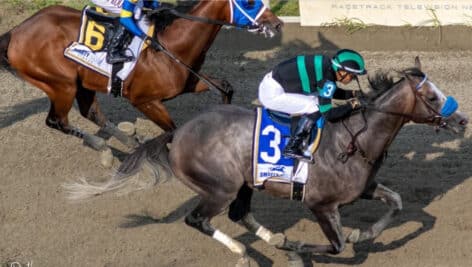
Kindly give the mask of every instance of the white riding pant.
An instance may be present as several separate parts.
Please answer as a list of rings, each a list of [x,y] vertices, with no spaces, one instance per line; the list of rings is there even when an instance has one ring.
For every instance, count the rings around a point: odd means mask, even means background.
[[[286,93],[281,85],[277,81],[272,78],[272,72],[268,72],[260,83],[258,92],[259,100],[266,108],[277,111],[287,113],[291,115],[295,115],[310,114],[318,111],[318,98],[313,95],[309,95],[290,93]]]
[[[125,0],[91,0],[95,5],[100,7],[107,11],[108,12],[114,14],[120,14],[121,12],[122,5],[124,1]],[[139,19],[141,14],[141,9],[143,6],[143,1],[145,0],[141,0],[137,2],[134,17],[135,19]]]
[[[121,10],[121,7],[124,1],[125,0],[91,0],[95,5],[100,7],[104,9],[108,12],[115,14],[120,14]]]

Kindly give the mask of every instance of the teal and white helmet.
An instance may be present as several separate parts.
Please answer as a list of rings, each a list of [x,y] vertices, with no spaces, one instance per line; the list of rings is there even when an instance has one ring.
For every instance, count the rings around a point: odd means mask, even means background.
[[[365,63],[363,57],[357,52],[353,50],[347,49],[342,49],[337,52],[335,56],[331,60],[334,71],[342,70],[357,75],[363,75],[367,73],[367,71],[365,68]]]

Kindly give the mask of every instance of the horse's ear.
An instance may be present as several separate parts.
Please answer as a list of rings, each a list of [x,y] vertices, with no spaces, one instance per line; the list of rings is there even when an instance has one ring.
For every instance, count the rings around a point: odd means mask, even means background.
[[[415,67],[419,69],[420,71],[421,69],[421,63],[418,55],[417,57],[416,55],[415,60]]]

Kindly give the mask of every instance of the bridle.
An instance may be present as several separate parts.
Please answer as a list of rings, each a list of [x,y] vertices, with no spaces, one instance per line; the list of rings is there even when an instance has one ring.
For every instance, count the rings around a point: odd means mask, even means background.
[[[432,114],[427,116],[422,116],[411,113],[407,113],[388,111],[377,108],[374,106],[368,105],[365,109],[373,110],[378,112],[392,115],[401,116],[405,118],[409,121],[410,120],[417,122],[429,123],[441,128],[443,128],[447,126],[446,118],[439,113],[428,101],[426,101],[420,91],[428,80],[428,76],[425,74],[420,82],[414,86],[413,86],[411,82],[413,81],[408,74],[405,74],[406,79],[410,81],[410,87],[414,95],[415,102],[413,106],[413,111],[417,105],[418,101],[421,101],[425,106]]]
[[[179,12],[173,8],[166,7],[155,9],[157,10],[150,11],[146,14],[152,15],[164,12],[167,12],[178,17],[193,21],[202,22],[202,23],[232,27],[250,30],[260,30],[263,25],[258,23],[255,18],[253,18],[248,14],[244,10],[235,0],[228,0],[231,9],[236,9],[240,11],[248,20],[252,22],[252,25],[248,25],[231,22],[220,20],[212,19],[204,17],[195,16]],[[261,13],[268,8],[264,3],[259,12]]]
[[[424,99],[422,94],[419,92],[424,85],[428,80],[428,76],[425,74],[420,82],[414,86],[412,86],[412,80],[409,74],[405,74],[405,78],[409,80],[411,90],[414,95],[415,102],[413,106],[413,111],[420,100],[432,114],[428,116],[421,116],[410,113],[406,113],[383,110],[371,105],[367,105],[361,112],[364,123],[363,127],[354,134],[347,126],[343,119],[342,124],[348,132],[351,138],[351,140],[347,146],[345,151],[341,152],[338,156],[338,160],[344,163],[348,160],[349,156],[351,156],[357,151],[367,163],[372,166],[375,164],[375,160],[369,159],[364,150],[357,145],[357,138],[360,134],[368,129],[368,125],[365,113],[366,110],[371,110],[382,113],[391,115],[400,116],[412,121],[428,123],[435,125],[439,128],[443,128],[447,126],[447,123],[444,116],[441,115],[429,102]],[[383,155],[386,156],[386,150]]]

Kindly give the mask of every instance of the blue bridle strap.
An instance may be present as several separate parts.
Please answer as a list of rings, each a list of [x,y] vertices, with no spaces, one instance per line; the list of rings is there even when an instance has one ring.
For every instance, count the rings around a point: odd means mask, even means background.
[[[428,78],[429,77],[425,74],[423,78],[420,82],[420,83],[417,84],[416,89],[417,90],[421,89],[426,81],[427,81]]]
[[[254,0],[254,2],[250,7],[249,5],[248,0],[228,0],[231,4],[231,23],[246,25],[257,25],[256,21],[262,13],[266,8],[266,7],[262,0]]]

